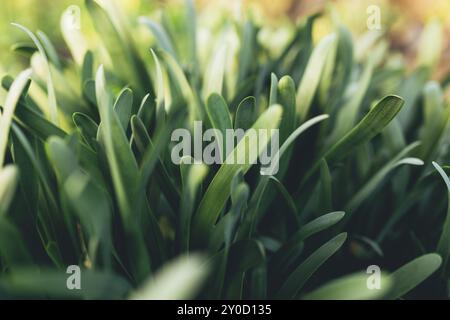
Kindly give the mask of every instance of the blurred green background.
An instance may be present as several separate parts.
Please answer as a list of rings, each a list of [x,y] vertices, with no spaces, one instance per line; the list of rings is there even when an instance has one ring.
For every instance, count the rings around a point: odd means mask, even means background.
[[[13,1],[9,0],[2,0],[0,14],[0,72],[2,76],[6,72],[14,72],[17,67],[17,57],[19,56],[10,49],[16,42],[25,41],[30,42],[24,33],[11,25],[12,22],[17,22],[27,27],[33,31],[41,30],[47,34],[57,47],[57,49],[63,51],[65,50],[60,28],[60,21],[62,13],[71,5],[76,5],[80,7],[81,11],[81,26],[88,34],[92,29],[90,22],[84,6],[84,0],[17,0]],[[144,15],[152,10],[154,6],[161,5],[162,1],[144,0],[129,0],[125,1],[118,1],[118,4],[129,13],[132,18],[138,15]]]
[[[214,14],[218,11],[230,11],[235,14],[240,14],[244,11],[249,12],[263,20],[267,24],[272,24],[276,25],[287,20],[297,20],[298,18],[317,11],[332,3],[341,20],[349,27],[356,36],[367,30],[366,24],[367,16],[366,10],[369,5],[376,5],[380,7],[383,31],[388,31],[391,39],[391,49],[399,51],[407,61],[413,61],[415,54],[419,37],[424,25],[431,21],[437,21],[443,26],[444,40],[439,66],[436,70],[435,78],[440,78],[450,71],[450,4],[450,0],[328,0],[211,0],[197,0],[196,4],[199,9]],[[29,41],[23,32],[11,26],[10,22],[18,22],[33,31],[42,30],[51,38],[58,50],[62,53],[67,51],[64,44],[59,26],[61,15],[70,5],[78,5],[81,9],[81,25],[84,34],[90,34],[93,28],[85,11],[84,0],[2,0],[2,6],[0,12],[0,77],[7,73],[13,74],[29,62],[24,58],[18,58],[19,54],[10,50],[13,45],[21,41]],[[136,16],[147,15],[154,11],[155,7],[161,7],[169,4],[176,5],[182,0],[128,0],[115,2],[129,15],[131,23],[136,23]],[[323,19],[315,31],[318,37],[328,32],[330,22]],[[113,0],[98,0],[103,1],[115,1]]]

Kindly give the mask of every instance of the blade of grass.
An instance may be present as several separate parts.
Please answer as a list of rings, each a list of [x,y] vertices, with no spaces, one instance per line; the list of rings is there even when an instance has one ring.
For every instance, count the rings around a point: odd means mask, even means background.
[[[442,262],[442,258],[438,254],[430,253],[417,258],[404,265],[391,274],[393,281],[393,285],[391,289],[384,299],[394,300],[400,298],[424,281],[440,267]]]
[[[48,105],[50,112],[51,120],[54,124],[58,125],[59,121],[58,118],[57,103],[56,98],[55,91],[52,78],[50,65],[47,58],[47,55],[44,48],[37,37],[28,29],[21,25],[16,23],[12,23],[12,25],[20,29],[28,35],[36,46],[40,54],[43,59],[44,63],[47,73],[47,83]]]
[[[447,175],[443,169],[434,161],[432,164],[441,176],[445,183],[447,188],[447,197],[448,199],[447,212],[442,231],[439,240],[437,247],[436,252],[439,253],[443,260],[442,265],[443,274],[446,275],[448,274],[447,266],[450,253],[450,181]]]
[[[341,233],[323,245],[312,254],[289,275],[280,289],[277,294],[277,298],[293,298],[297,297],[300,291],[308,280],[320,266],[324,264],[344,243],[347,237],[347,233]]]
[[[0,115],[0,168],[3,167],[10,129],[14,113],[20,97],[28,82],[31,75],[31,70],[27,69],[19,74],[17,78],[12,84],[6,97],[4,106],[3,111]]]
[[[188,256],[183,256],[167,264],[151,279],[146,282],[128,297],[132,300],[179,300],[195,298],[196,294],[201,287],[210,270],[204,262],[204,257],[197,254],[192,254]]]
[[[301,81],[297,90],[296,107],[297,113],[300,120],[302,122],[306,120],[314,97],[318,88],[320,79],[329,53],[330,53],[333,45],[336,40],[336,35],[331,34],[321,40],[314,50],[309,60]]]
[[[357,273],[349,275],[331,281],[309,293],[300,298],[303,300],[367,300],[384,299],[385,294],[387,293],[392,285],[393,281],[392,277],[386,274],[381,275],[380,289],[378,290],[369,289],[367,285],[368,274],[364,273]]]
[[[221,167],[210,184],[205,194],[193,219],[193,230],[192,234],[196,240],[208,238],[211,228],[215,223],[229,196],[229,193],[231,181],[237,171],[242,170],[243,173],[247,172],[256,159],[250,159],[250,157],[256,157],[263,151],[269,141],[267,135],[263,135],[263,139],[258,141],[258,146],[252,145],[245,147],[249,144],[246,142],[248,134],[246,134],[227,158],[225,162]],[[256,130],[262,129],[269,130],[277,128],[281,117],[282,109],[279,105],[275,105],[266,110],[254,124],[252,128]],[[249,157],[245,164],[236,164],[236,156],[241,157],[246,155]],[[200,242],[194,241],[198,244]]]

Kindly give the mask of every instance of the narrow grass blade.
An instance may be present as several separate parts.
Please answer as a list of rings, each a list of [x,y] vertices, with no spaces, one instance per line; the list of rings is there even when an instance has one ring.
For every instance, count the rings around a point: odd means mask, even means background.
[[[296,106],[299,119],[303,122],[307,117],[314,97],[318,88],[320,79],[329,53],[330,53],[333,45],[336,40],[336,36],[333,34],[322,39],[314,50],[310,58],[297,91]]]
[[[196,196],[200,186],[204,179],[205,179],[208,172],[208,167],[203,164],[192,164],[190,165],[181,163],[180,170],[182,171],[183,181],[183,186],[180,209],[179,236],[180,247],[183,252],[189,250],[191,234],[191,225],[192,215],[194,208]]]
[[[221,134],[223,138],[222,144],[220,146],[220,141],[216,141],[219,145],[220,151],[220,155],[221,159],[225,159],[227,155],[226,152],[226,147],[227,143],[226,138],[226,133],[227,129],[232,129],[231,117],[228,106],[223,97],[218,94],[212,93],[208,98],[206,106],[206,110],[210,121],[213,127],[218,130]]]
[[[4,277],[0,278],[0,288],[14,295],[19,298],[25,298],[31,296],[43,298],[90,299],[123,299],[130,290],[131,286],[126,280],[119,276],[114,274],[83,269],[80,270],[81,280],[80,282],[81,290],[69,290],[67,286],[67,282],[70,275],[63,270],[59,271],[55,270],[45,269],[40,270],[27,268],[20,268]]]
[[[417,158],[406,157],[411,151],[417,148],[420,144],[420,142],[415,142],[406,147],[397,155],[385,165],[370,178],[349,201],[344,210],[349,213],[347,218],[360,206],[363,201],[373,194],[376,189],[380,187],[384,179],[391,171],[400,166],[404,164],[419,166],[424,165],[423,161]]]
[[[234,122],[234,129],[242,129],[246,131],[248,129],[253,125],[255,117],[256,111],[256,101],[254,97],[250,96],[244,99],[240,102],[236,111]]]
[[[257,145],[248,143],[248,134],[247,132],[233,151],[228,156],[225,162],[221,167],[210,184],[205,194],[193,219],[193,230],[192,234],[197,240],[207,238],[212,227],[215,223],[229,196],[229,193],[231,181],[237,171],[242,170],[243,173],[247,172],[255,161],[257,156],[263,151],[269,141],[267,135],[263,135],[265,139],[259,139]],[[282,112],[282,108],[278,105],[274,105],[261,115],[252,128],[258,131],[260,129],[269,131],[278,127]],[[236,159],[244,159],[244,164],[237,163]]]
[[[81,28],[78,28],[81,10],[79,6],[71,5],[62,14],[60,23],[61,31],[63,37],[70,51],[73,58],[78,65],[82,65],[87,51],[87,46],[86,41],[81,31]]]
[[[45,33],[41,31],[37,31],[37,36],[41,43],[43,47],[44,48],[49,60],[57,69],[61,70],[62,68],[62,64],[55,48],[48,37]]]
[[[367,300],[384,299],[385,294],[387,293],[392,285],[393,281],[392,277],[386,274],[381,274],[380,289],[370,290],[367,285],[367,282],[369,275],[365,273],[357,273],[339,278],[331,281],[300,298],[304,300]]]
[[[355,147],[368,141],[380,132],[395,116],[401,109],[403,105],[403,99],[397,96],[391,95],[384,98],[372,108],[366,116],[348,133],[330,148],[325,154],[326,161],[331,164],[342,159],[350,153]]]
[[[150,261],[139,226],[137,218],[138,214],[136,210],[142,210],[135,198],[138,193],[139,170],[135,159],[126,136],[117,116],[113,109],[112,99],[108,91],[107,93],[103,67],[101,65],[97,71],[96,82],[96,93],[101,121],[100,129],[111,176],[120,213],[126,233],[131,237],[130,246],[139,253],[138,257],[133,257],[132,264],[133,273],[137,280],[142,279],[150,272]]]
[[[447,175],[443,169],[434,161],[432,164],[441,176],[445,183],[447,188],[448,202],[447,209],[447,213],[441,234],[439,240],[437,247],[436,252],[439,253],[443,260],[442,265],[443,274],[448,274],[447,266],[448,260],[450,253],[450,181]]]
[[[128,297],[132,300],[179,300],[195,298],[196,294],[200,288],[209,272],[209,268],[204,262],[204,258],[196,254],[192,254],[188,256],[182,256],[164,266],[154,277],[143,284],[144,285]]]
[[[171,55],[166,52],[158,50],[157,54],[165,65],[168,73],[175,86],[178,90],[178,96],[174,97],[173,100],[176,101],[181,98],[188,104],[189,110],[189,118],[191,123],[196,120],[202,118],[203,112],[196,96],[185,75],[183,71],[175,59]]]
[[[347,233],[341,233],[323,245],[312,254],[294,270],[284,283],[278,292],[277,297],[280,298],[293,298],[297,297],[300,291],[308,280],[320,266],[324,264],[344,243],[347,237]]]
[[[270,79],[271,80],[270,82],[269,101],[269,105],[271,105],[276,104],[278,100],[277,97],[278,89],[277,91],[278,81],[278,77],[273,73],[272,72]],[[281,104],[282,106],[284,105],[282,104]],[[294,91],[295,93],[295,88]]]
[[[33,263],[33,260],[22,237],[21,231],[12,223],[5,217],[0,215],[0,256],[5,265],[13,269],[18,266],[28,266]]]
[[[114,2],[103,1],[101,7],[95,0],[85,0],[86,7],[92,19],[93,24],[96,30],[102,35],[101,39],[112,58],[115,71],[125,79],[132,79],[132,88],[142,96],[148,91],[152,89],[146,68],[135,46],[132,33],[128,29],[126,25],[124,25],[119,17],[122,13],[116,8]]]
[[[156,39],[157,41],[158,46],[159,46],[170,54],[175,58],[177,58],[177,55],[171,40],[169,36],[163,26],[162,26],[156,22],[148,18],[144,17],[139,17],[138,22],[146,26],[152,33]]]
[[[86,114],[78,112],[73,114],[72,118],[75,125],[80,132],[80,133],[87,144],[91,146],[93,145],[93,140],[95,140],[97,135],[98,129],[98,124]]]
[[[247,77],[252,65],[256,43],[256,27],[252,21],[246,21],[243,26],[242,35],[241,45],[241,49],[239,52],[239,64],[237,82],[238,87]]]
[[[332,188],[332,179],[330,171],[326,160],[322,158],[320,166],[320,183],[319,202],[319,206],[326,212],[331,211],[333,207]]]
[[[225,42],[220,42],[220,44],[213,55],[207,67],[204,75],[203,88],[202,92],[205,99],[213,93],[221,94],[224,86],[224,79],[226,63],[227,55],[227,48]]]
[[[19,178],[19,173],[18,168],[14,165],[8,165],[0,169],[0,217],[6,213],[13,198],[15,193]]]
[[[105,148],[118,201],[125,224],[132,220],[132,206],[131,202],[134,194],[138,177],[138,170],[136,162],[128,143],[126,136],[117,116],[113,110],[111,95],[107,92],[103,68],[102,66],[97,70],[96,83],[96,94],[99,105],[99,111],[102,122],[101,130],[102,129]]]
[[[286,203],[288,208],[291,213],[292,219],[295,223],[299,223],[298,218],[298,211],[294,202],[289,192],[284,186],[276,177],[272,176],[270,176],[270,180],[275,186],[278,191],[279,192]]]
[[[400,298],[424,281],[436,271],[441,266],[442,258],[438,254],[430,253],[417,258],[404,265],[391,274],[393,281],[393,285],[389,293],[383,298],[392,300]]]
[[[289,135],[280,148],[276,155],[273,157],[274,161],[272,161],[271,166],[267,169],[263,169],[267,172],[273,172],[274,168],[278,165],[280,160],[284,154],[288,151],[293,142],[305,131],[314,125],[330,117],[327,115],[319,115],[307,121],[300,126],[293,132]]]
[[[276,99],[277,103],[283,107],[283,118],[280,125],[280,143],[284,143],[284,142],[288,137],[295,129],[296,124],[295,111],[296,105],[296,101],[295,84],[293,80],[290,76],[285,76],[280,79],[277,85],[276,90]]]
[[[126,133],[126,129],[127,130],[132,112],[133,102],[133,93],[130,88],[125,88],[120,92],[118,97],[114,104],[114,109],[123,128]]]
[[[331,136],[332,142],[336,141],[341,138],[347,133],[348,133],[355,124],[361,104],[366,93],[369,87],[370,82],[372,78],[372,74],[374,67],[372,60],[369,60],[366,65],[360,77],[357,81],[357,88],[354,93],[350,97],[348,102],[343,106],[341,108],[336,121],[335,129]]]
[[[16,26],[27,34],[32,40],[38,49],[40,54],[43,59],[44,63],[47,73],[47,85],[48,103],[51,117],[51,121],[55,124],[58,125],[59,122],[58,117],[56,96],[52,78],[50,65],[47,58],[47,55],[44,48],[39,40],[30,30],[19,24],[13,23],[12,25]]]
[[[3,113],[0,113],[0,169],[4,163],[5,156],[9,135],[9,133],[14,113],[22,93],[29,81],[29,77],[31,76],[31,70],[27,69],[19,74],[17,78],[12,84],[6,97],[3,110]]]

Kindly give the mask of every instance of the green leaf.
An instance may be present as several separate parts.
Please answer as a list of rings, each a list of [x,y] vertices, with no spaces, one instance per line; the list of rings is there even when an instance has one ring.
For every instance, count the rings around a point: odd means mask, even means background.
[[[445,183],[447,188],[447,197],[448,199],[447,212],[445,220],[441,234],[439,240],[436,251],[441,256],[443,261],[442,264],[442,269],[445,276],[448,272],[447,267],[448,260],[450,253],[450,181],[447,175],[441,167],[436,162],[432,162],[433,165],[438,172],[441,176]]]
[[[43,47],[44,48],[49,60],[57,69],[61,70],[62,68],[62,64],[58,56],[57,52],[55,48],[48,37],[45,33],[41,31],[37,31],[37,36],[39,39]]]
[[[87,144],[92,146],[92,141],[96,139],[97,134],[98,130],[98,126],[96,122],[87,115],[83,113],[78,112],[73,114],[72,118],[75,125],[80,132],[83,138]]]
[[[332,34],[322,39],[313,51],[309,60],[301,81],[298,88],[296,101],[297,113],[301,121],[306,120],[314,97],[318,88],[327,57],[330,53],[336,39],[336,35]]]
[[[164,27],[148,18],[144,17],[139,17],[138,21],[145,26],[150,29],[154,36],[157,41],[158,46],[159,46],[164,50],[173,56],[174,58],[178,59],[177,55],[171,40]]]
[[[89,258],[96,266],[101,260],[101,266],[107,270],[111,268],[111,263],[113,247],[111,238],[112,234],[111,222],[112,218],[111,206],[110,201],[105,191],[80,170],[76,170],[68,176],[62,188],[68,197],[71,206],[79,218],[82,225],[87,235]],[[90,213],[95,211],[95,214]]]
[[[434,82],[428,82],[424,89],[424,123],[420,135],[420,139],[422,142],[421,149],[418,156],[423,159],[427,163],[434,157],[442,142],[442,138],[450,116],[450,108],[444,106],[443,92],[438,83]]]
[[[94,26],[98,33],[102,35],[101,38],[106,48],[112,59],[115,72],[125,79],[131,79],[133,88],[143,96],[143,93],[151,89],[150,80],[143,62],[136,48],[132,34],[124,24],[120,18],[122,13],[116,8],[113,2],[102,2],[103,7],[93,0],[85,0],[86,7],[91,17]]]
[[[239,64],[238,70],[237,85],[238,86],[246,79],[251,68],[254,57],[255,48],[257,43],[256,38],[256,27],[252,21],[248,20],[243,25],[241,47],[238,58]]]
[[[280,126],[280,143],[284,143],[284,142],[288,137],[295,129],[296,124],[295,111],[296,106],[295,89],[295,84],[292,78],[288,76],[285,76],[280,79],[276,88],[277,94],[276,93],[277,98],[276,99],[277,103],[283,107],[283,117]]]
[[[253,240],[243,240],[235,243],[231,246],[230,251],[228,265],[229,269],[227,273],[231,278],[236,274],[244,272],[260,264],[264,261],[266,257],[264,248],[260,242]]]
[[[8,165],[0,169],[0,217],[6,213],[13,198],[15,193],[19,178],[19,173],[18,168],[14,165]]]
[[[325,159],[322,159],[320,166],[320,185],[319,200],[318,202],[320,206],[325,212],[332,210],[333,206],[332,189],[332,179],[330,171],[327,163]]]
[[[179,96],[175,96],[174,99],[176,101],[180,98],[185,100],[188,105],[189,109],[189,117],[190,123],[198,119],[201,119],[203,112],[197,98],[186,77],[183,71],[175,59],[169,54],[163,51],[157,51],[157,54],[165,65],[170,78],[173,82],[174,86],[177,88]]]
[[[195,77],[199,76],[197,50],[198,50],[197,39],[197,19],[194,0],[185,0],[185,27],[186,27],[185,31],[187,38],[188,60],[192,66],[191,68],[193,73],[194,81],[196,81]]]
[[[13,124],[12,128],[15,142],[20,145],[22,151],[26,154],[39,178],[42,184],[43,190],[47,198],[49,208],[47,209],[50,211],[55,210],[57,206],[57,201],[56,201],[54,192],[51,186],[51,183],[44,165],[43,160],[38,154],[35,154],[34,149],[30,144],[27,139],[25,135],[19,128],[19,127]]]
[[[53,82],[52,78],[50,65],[47,58],[47,55],[44,48],[37,37],[28,29],[21,25],[16,23],[11,24],[17,27],[26,33],[31,39],[37,47],[40,54],[43,59],[47,73],[47,86],[48,102],[48,106],[50,111],[51,121],[55,124],[59,124],[57,109],[57,104]]]
[[[314,125],[326,119],[328,119],[329,115],[319,115],[305,122],[301,125],[293,132],[287,138],[274,156],[273,155],[273,160],[269,168],[264,168],[264,172],[267,173],[274,172],[275,168],[279,165],[279,162],[282,157],[289,149],[292,144],[301,134]]]
[[[83,35],[81,31],[81,28],[77,28],[76,24],[79,23],[80,15],[81,11],[80,7],[75,5],[71,5],[62,14],[60,23],[62,35],[76,63],[80,66],[84,64],[84,60],[87,54],[87,45]]]
[[[374,67],[372,59],[369,59],[360,77],[356,82],[357,88],[350,97],[348,102],[340,108],[339,114],[338,114],[334,131],[331,136],[333,142],[340,138],[350,131],[353,126],[354,126],[357,119],[358,113],[369,86],[372,76],[373,69]]]
[[[269,94],[269,105],[272,105],[277,103],[277,91],[278,81],[278,77],[273,73],[271,73],[270,91]],[[294,95],[295,93],[295,88],[294,90]],[[282,106],[284,105],[282,104],[281,104]]]
[[[354,274],[348,275],[329,282],[302,297],[305,300],[371,300],[384,298],[384,296],[392,285],[393,281],[392,277],[386,274],[381,274],[380,289],[368,289],[367,282],[370,275],[363,273],[356,273]]]
[[[59,180],[64,183],[69,176],[75,171],[78,165],[78,161],[76,156],[70,148],[66,144],[62,138],[56,137],[50,137],[46,143],[46,151],[49,158],[52,162],[54,168],[57,174]]]
[[[117,114],[119,120],[125,132],[127,130],[131,115],[132,111],[133,103],[133,92],[128,88],[124,88],[119,94],[119,95],[114,104],[114,110]]]
[[[134,300],[182,300],[195,298],[196,294],[200,288],[209,272],[209,268],[204,262],[204,258],[197,254],[192,254],[188,256],[182,256],[170,262],[166,265],[152,278],[148,280],[136,291],[131,294],[129,299]]]
[[[225,159],[227,155],[226,152],[227,152],[226,145],[227,147],[226,134],[226,130],[234,128],[232,126],[231,117],[228,106],[223,97],[218,94],[212,93],[208,98],[206,106],[206,110],[210,121],[214,129],[216,129],[221,133],[223,140],[220,146],[220,141],[216,141],[219,145],[221,159]]]
[[[157,56],[153,50],[150,50],[155,64],[156,70],[156,82],[155,86],[156,96],[156,107],[157,125],[162,125],[163,117],[165,113],[165,95],[164,76],[162,67]],[[150,123],[150,110],[142,109],[143,115],[147,114],[149,116],[143,118],[144,123]],[[141,115],[141,109],[144,108],[147,103],[142,100],[141,107],[138,114]],[[149,109],[149,107],[146,108]]]
[[[202,92],[205,99],[213,93],[221,94],[224,86],[224,79],[226,63],[227,55],[227,47],[225,41],[221,41],[215,51],[211,58],[205,71],[203,84],[203,88]]]
[[[14,115],[19,121],[22,124],[35,135],[41,139],[45,141],[48,137],[52,135],[56,135],[62,137],[66,136],[66,132],[59,127],[56,126],[43,117],[41,113],[35,108],[33,106],[28,99],[21,98],[18,102]],[[13,81],[11,77],[4,77],[2,80],[2,86],[7,90],[11,90]],[[6,103],[5,106],[6,109]]]
[[[144,125],[144,127],[150,127],[151,125],[155,110],[155,102],[151,99],[149,94],[148,94],[142,99],[137,115]]]
[[[140,279],[146,276],[150,270],[149,259],[138,224],[137,213],[134,209],[140,203],[135,201],[138,190],[139,172],[137,164],[123,129],[116,114],[113,109],[112,99],[106,88],[103,66],[100,66],[97,72],[96,81],[96,93],[101,121],[101,126],[102,138],[112,180],[123,224],[126,232],[131,238],[129,245],[139,252],[138,257],[134,257],[132,268],[135,276]]]
[[[261,217],[262,215],[260,211],[262,199],[268,183],[269,181],[269,175],[264,175],[260,180],[254,192],[249,205],[250,209],[248,214],[246,215],[245,224],[242,228],[241,236],[247,237],[251,235],[257,222]],[[275,168],[277,167],[279,161],[295,140],[304,132],[312,126],[328,118],[328,115],[320,115],[309,120],[304,123],[300,126],[293,132],[289,136],[278,151],[278,153],[273,156],[272,159],[276,159],[271,163],[271,165],[268,169],[264,169],[268,173],[273,173]]]
[[[0,216],[0,256],[7,266],[11,267],[22,266],[28,266],[34,262],[31,255],[27,249],[26,245],[22,237],[22,232],[4,216]]]
[[[131,119],[132,137],[133,140],[136,145],[139,152],[144,153],[147,148],[151,143],[151,139],[142,121],[138,116],[134,115],[133,115]]]
[[[29,58],[37,51],[37,48],[32,44],[34,43],[26,42],[17,42],[10,47],[11,51],[19,53]]]
[[[130,148],[123,129],[116,114],[113,110],[111,95],[107,92],[103,68],[101,65],[97,72],[96,81],[96,93],[101,121],[101,126],[103,141],[105,145],[105,150],[110,168],[112,179],[125,225],[132,220],[132,201],[138,177],[138,168],[133,154]]]
[[[391,274],[393,281],[393,285],[390,291],[384,298],[387,299],[397,299],[402,297],[425,280],[437,270],[441,266],[442,258],[438,254],[430,253],[417,258],[404,265]]]
[[[300,291],[308,280],[320,266],[334,254],[344,243],[347,237],[347,233],[341,233],[323,245],[313,253],[290,274],[278,292],[277,297],[280,298],[293,298],[297,297]]]
[[[206,177],[209,168],[203,164],[184,164],[182,158],[182,164],[179,166],[182,173],[183,180],[183,186],[180,209],[179,234],[180,247],[183,251],[187,251],[190,245],[191,231],[191,221],[197,192],[198,192],[201,184]]]
[[[3,166],[6,152],[10,128],[15,110],[21,95],[28,83],[29,79],[31,75],[31,69],[26,70],[21,72],[17,78],[13,83],[10,88],[5,100],[3,111],[3,113],[0,113],[0,168]]]
[[[245,131],[250,128],[254,122],[254,118],[256,113],[256,101],[254,97],[250,96],[244,99],[240,102],[236,111],[234,126],[234,129],[242,129]]]
[[[329,164],[331,164],[342,159],[346,156],[356,147],[368,141],[378,134],[395,116],[401,109],[404,102],[402,98],[393,95],[389,95],[384,98],[372,108],[366,116],[349,132],[329,149],[325,154],[325,158]]]
[[[131,287],[129,283],[119,276],[114,274],[83,269],[79,270],[81,278],[80,282],[81,286],[81,290],[69,290],[67,286],[67,281],[71,274],[61,271],[46,269],[39,270],[28,268],[20,268],[0,279],[0,288],[20,298],[38,297],[45,298],[88,299],[123,299]]]
[[[428,79],[430,70],[426,67],[422,67],[413,71],[407,78],[402,81],[399,89],[398,90],[398,95],[404,99],[404,106],[398,115],[398,119],[404,131],[406,131],[410,129],[413,123],[415,117],[418,113],[418,104],[416,103],[419,98],[424,86]]]
[[[91,51],[87,51],[85,55],[84,55],[82,67],[81,80],[81,87],[83,90],[83,86],[85,82],[92,79],[93,77],[93,71],[94,57],[92,52]]]
[[[246,142],[249,134],[247,132],[233,151],[228,156],[213,179],[203,197],[196,214],[193,219],[193,230],[192,235],[197,239],[202,239],[207,238],[212,227],[215,223],[229,196],[229,193],[231,181],[235,174],[241,169],[244,174],[250,169],[251,165],[257,159],[251,159],[258,156],[264,149],[269,141],[267,135],[263,135],[263,139],[259,139],[257,145]],[[257,130],[261,129],[269,131],[278,127],[282,112],[282,108],[278,105],[274,105],[264,112],[251,128]],[[240,164],[235,160],[244,159],[244,164]]]
[[[272,176],[269,177],[270,181],[274,184],[276,188],[283,198],[287,205],[292,216],[294,220],[294,221],[298,222],[298,211],[294,202],[289,192],[284,186],[276,177]]]
[[[417,158],[406,157],[411,151],[417,148],[420,144],[420,142],[414,142],[406,147],[391,160],[387,163],[379,170],[362,186],[358,190],[353,196],[345,207],[345,211],[349,213],[346,219],[360,206],[363,201],[373,194],[375,190],[381,186],[382,182],[388,174],[396,168],[400,166],[405,164],[419,166],[424,165],[423,161]]]

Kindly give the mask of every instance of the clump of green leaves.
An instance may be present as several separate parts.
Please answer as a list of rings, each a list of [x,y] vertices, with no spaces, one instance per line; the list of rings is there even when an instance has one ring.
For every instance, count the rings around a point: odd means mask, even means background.
[[[0,120],[0,297],[112,299],[253,298],[359,299],[429,297],[431,293],[418,285],[427,280],[431,287],[440,287],[439,297],[447,297],[449,218],[443,223],[448,201],[431,161],[449,162],[447,126],[450,109],[442,96],[445,85],[428,80],[434,64],[421,58],[412,74],[388,52],[385,38],[370,32],[355,44],[349,31],[334,19],[334,32],[314,44],[311,31],[318,15],[306,18],[300,24],[285,26],[292,33],[282,49],[274,51],[262,30],[271,27],[250,20],[238,21],[228,17],[213,28],[204,26],[201,14],[197,18],[192,0],[185,7],[168,8],[158,17],[140,17],[140,27],[149,29],[140,41],[111,1],[102,6],[93,0],[85,1],[99,40],[90,48],[82,31],[69,26],[71,12],[65,12],[60,25],[72,57],[61,56],[46,35],[15,23],[35,44],[29,48],[30,68],[13,78],[7,75],[1,82],[7,92]],[[242,164],[205,165],[184,161],[178,166],[171,162],[171,134],[176,127],[192,130],[196,119],[219,131],[233,128],[280,129],[279,171],[275,176],[260,175],[258,165]],[[368,290],[366,267],[375,264],[382,266],[381,290]],[[67,266],[81,265],[82,290],[67,290]],[[210,39],[201,43],[201,28],[209,28]],[[449,186],[446,168],[433,164]],[[267,143],[267,139],[253,148],[260,153]],[[434,56],[423,48],[419,57]],[[252,151],[238,146],[232,153]]]

